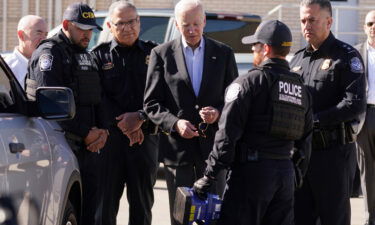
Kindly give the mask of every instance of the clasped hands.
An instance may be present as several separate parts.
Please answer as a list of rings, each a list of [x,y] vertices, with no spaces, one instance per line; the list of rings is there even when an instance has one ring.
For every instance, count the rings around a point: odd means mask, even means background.
[[[139,112],[128,112],[116,117],[117,122],[118,120],[117,126],[122,132],[125,135],[129,138],[129,146],[131,146],[136,143],[142,144],[144,139],[144,135],[141,128],[143,122],[139,117]]]
[[[180,135],[182,137],[188,139],[190,139],[194,137],[198,137],[199,135],[198,129],[189,121],[188,120],[180,119],[175,123],[174,128]],[[206,106],[208,107],[203,107],[199,112],[199,114],[204,123],[211,124],[215,122],[219,119],[220,112],[217,109],[211,106]]]
[[[89,151],[94,152],[99,152],[104,146],[106,142],[109,135],[109,134],[108,130],[104,129],[100,129],[96,127],[92,127],[89,132],[87,136],[84,139],[84,144],[86,145],[86,149]]]

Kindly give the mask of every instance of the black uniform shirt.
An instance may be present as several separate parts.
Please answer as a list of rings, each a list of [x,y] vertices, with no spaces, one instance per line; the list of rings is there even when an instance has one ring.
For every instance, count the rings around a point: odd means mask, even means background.
[[[258,69],[254,70],[250,70],[248,74],[239,77],[227,88],[224,108],[219,121],[219,129],[216,134],[213,149],[209,156],[207,162],[208,166],[204,175],[215,176],[220,168],[226,168],[231,165],[235,158],[235,150],[241,142],[246,142],[249,148],[273,154],[289,156],[294,146],[303,151],[310,152],[310,145],[312,125],[312,120],[311,99],[309,93],[305,93],[308,99],[307,111],[305,117],[305,125],[303,138],[295,143],[293,141],[283,140],[279,138],[273,137],[265,133],[254,132],[252,118],[259,116],[266,115],[269,109],[270,99],[270,93],[269,84],[263,71]],[[288,61],[274,58],[263,62],[259,67],[267,67],[276,72],[281,71],[285,74],[290,74],[289,70]]]
[[[156,46],[155,42],[138,40],[130,47],[125,47],[121,46],[113,39],[112,41],[101,44],[93,49],[92,53],[100,71],[101,81],[104,93],[104,98],[103,103],[106,110],[106,121],[108,122],[107,126],[113,124],[115,117],[126,112],[134,112],[143,109],[143,99],[146,79],[149,56],[152,48]]]
[[[73,79],[72,71],[77,63],[75,63],[76,58],[81,56],[85,57],[85,70],[90,71],[97,71],[97,67],[92,60],[86,60],[90,56],[87,51],[72,43],[62,31],[59,31],[56,35],[56,40],[61,41],[68,46],[68,52],[64,52],[63,48],[58,46],[56,42],[49,39],[43,41],[33,53],[28,65],[28,78],[36,81],[38,86],[58,86],[69,87],[69,84]],[[76,104],[76,114],[73,120],[60,122],[60,124],[64,130],[84,138],[86,137],[91,127],[95,126],[100,127],[96,119],[96,115],[100,112],[99,106],[81,106]],[[70,57],[67,56],[68,53]]]
[[[291,62],[292,71],[300,74],[309,90],[312,95],[313,101],[314,120],[318,120],[321,126],[334,126],[340,123],[350,121],[357,119],[358,115],[365,110],[365,82],[364,68],[361,56],[352,46],[338,40],[331,33],[328,37],[316,51],[313,51],[310,46],[297,52]]]

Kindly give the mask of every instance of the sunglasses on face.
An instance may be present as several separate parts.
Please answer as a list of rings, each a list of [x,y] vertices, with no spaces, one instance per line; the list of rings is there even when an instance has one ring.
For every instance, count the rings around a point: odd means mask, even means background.
[[[199,136],[205,138],[207,137],[205,133],[206,129],[207,131],[208,125],[208,124],[204,122],[202,122],[198,124],[198,132]]]
[[[366,25],[368,27],[372,27],[373,26],[375,22],[367,22]]]

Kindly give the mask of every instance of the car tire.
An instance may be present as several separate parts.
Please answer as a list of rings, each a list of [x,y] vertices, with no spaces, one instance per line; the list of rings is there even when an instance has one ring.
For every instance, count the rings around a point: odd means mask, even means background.
[[[62,225],[78,225],[77,216],[76,212],[74,208],[74,207],[69,200],[68,200],[64,210],[63,218],[62,223]]]

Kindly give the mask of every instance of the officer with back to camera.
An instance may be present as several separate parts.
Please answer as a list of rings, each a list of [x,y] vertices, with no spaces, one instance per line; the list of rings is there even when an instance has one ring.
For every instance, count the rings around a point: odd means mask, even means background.
[[[100,180],[99,182],[98,152],[105,144],[108,134],[106,130],[100,128],[98,121],[100,109],[101,93],[98,70],[90,55],[86,50],[92,35],[92,30],[96,28],[101,30],[102,28],[96,24],[94,14],[90,7],[86,4],[80,3],[73,3],[67,7],[64,13],[62,25],[62,29],[54,36],[42,42],[34,52],[29,63],[28,74],[26,82],[26,90],[29,98],[33,99],[35,96],[35,89],[40,86],[59,86],[68,87],[72,89],[75,98],[76,108],[76,114],[73,120],[61,122],[60,123],[66,134],[67,141],[75,152],[78,160],[81,174],[83,190],[83,201],[82,224],[89,225],[95,225],[98,214],[96,210],[98,201]]]
[[[284,59],[290,50],[292,43],[292,36],[288,26],[277,20],[262,22],[254,35],[242,38],[242,43],[251,44],[254,52],[254,63],[261,62],[259,65],[234,81],[227,89],[225,97],[225,106],[219,122],[219,129],[216,135],[213,149],[209,156],[204,177],[195,182],[193,189],[200,196],[205,196],[210,187],[215,180],[216,173],[222,168],[229,168],[229,174],[220,217],[218,224],[223,225],[235,224],[240,225],[250,224],[257,225],[276,225],[288,225],[293,224],[293,210],[295,175],[292,159],[300,161],[300,155],[305,154],[304,163],[299,165],[303,174],[306,169],[311,147],[312,119],[311,98],[298,75],[289,71],[288,62]]]

